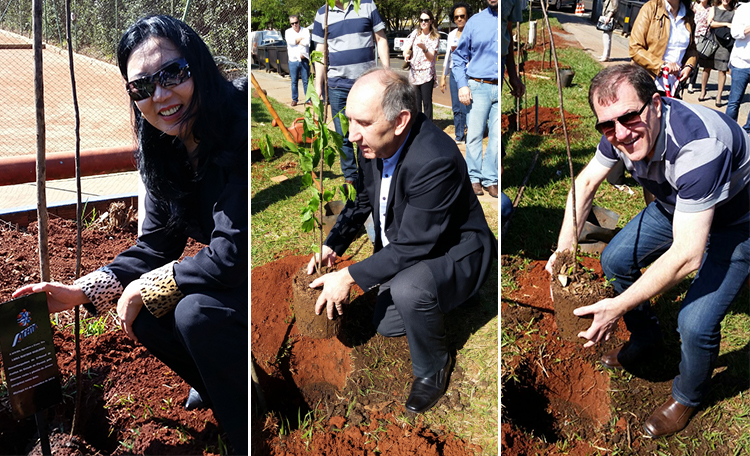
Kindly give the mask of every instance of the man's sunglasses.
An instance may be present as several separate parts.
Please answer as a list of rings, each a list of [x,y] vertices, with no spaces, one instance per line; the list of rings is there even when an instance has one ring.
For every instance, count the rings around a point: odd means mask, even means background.
[[[595,128],[601,133],[605,135],[609,135],[613,133],[615,129],[615,123],[618,123],[623,126],[628,127],[632,126],[642,121],[641,114],[651,102],[650,98],[643,106],[643,107],[636,111],[631,111],[611,120],[596,123]]]
[[[456,15],[454,16],[454,20],[463,19],[467,18],[466,17],[465,13],[460,15]]]
[[[289,24],[293,26],[299,24],[299,21],[295,22],[292,22]]]
[[[130,97],[134,101],[138,101],[146,99],[150,97],[154,94],[157,82],[161,87],[166,88],[178,85],[182,83],[191,77],[188,63],[183,57],[169,64],[154,74],[132,81],[126,83],[126,89]]]

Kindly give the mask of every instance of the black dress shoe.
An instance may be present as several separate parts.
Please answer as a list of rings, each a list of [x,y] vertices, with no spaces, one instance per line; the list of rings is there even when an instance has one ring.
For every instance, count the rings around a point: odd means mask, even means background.
[[[188,398],[185,403],[184,408],[188,411],[196,409],[204,409],[209,408],[209,402],[202,397],[198,391],[191,387]]]
[[[410,393],[405,405],[407,410],[416,413],[422,413],[432,408],[443,395],[445,393],[452,364],[452,358],[449,354],[449,359],[444,367],[432,376],[423,378],[417,376],[413,382]]]

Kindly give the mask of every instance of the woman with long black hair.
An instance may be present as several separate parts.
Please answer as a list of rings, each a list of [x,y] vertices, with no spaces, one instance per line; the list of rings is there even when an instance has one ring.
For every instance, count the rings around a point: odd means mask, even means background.
[[[169,16],[151,16],[139,20],[124,33],[117,50],[118,64],[132,103],[138,142],[138,165],[146,190],[142,230],[136,244],[118,255],[113,262],[75,281],[73,285],[41,283],[18,288],[13,296],[46,291],[50,312],[59,312],[82,304],[92,313],[106,312],[115,304],[121,328],[184,379],[193,388],[185,407],[211,406],[237,454],[247,454],[247,369],[248,261],[247,126],[247,78],[231,82],[223,77],[203,40],[188,25]],[[194,256],[180,259],[189,237],[207,245]]]

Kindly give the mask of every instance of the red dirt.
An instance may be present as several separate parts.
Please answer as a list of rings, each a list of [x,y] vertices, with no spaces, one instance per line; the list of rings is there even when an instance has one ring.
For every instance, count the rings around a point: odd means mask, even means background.
[[[292,297],[291,282],[297,271],[309,261],[310,256],[294,256],[290,255],[253,269],[251,275],[252,298],[251,319],[251,350],[262,393],[271,413],[252,418],[253,454],[290,455],[316,454],[327,455],[372,455],[378,453],[393,455],[449,455],[454,456],[481,453],[481,448],[423,423],[421,415],[412,423],[389,410],[403,411],[405,380],[400,376],[374,375],[390,383],[374,385],[363,380],[373,361],[366,359],[367,348],[358,354],[353,362],[355,347],[363,344],[363,340],[353,340],[352,332],[358,332],[359,326],[374,298],[372,293],[363,295],[361,289],[355,286],[356,301],[344,310],[349,314],[345,320],[358,329],[344,327],[338,338],[319,340],[302,337],[297,330],[290,307]],[[385,356],[393,362],[408,363],[408,349],[405,338],[384,338],[375,334],[378,343],[390,348]],[[316,410],[320,419],[312,427],[314,432],[307,434],[305,429],[296,429],[298,413],[304,418],[308,410]],[[450,391],[439,403],[447,403],[452,393],[454,406],[458,406],[458,395]],[[280,435],[281,425],[292,426],[292,433]],[[459,383],[461,376],[457,368],[452,383]],[[338,267],[345,267],[352,262],[345,259]],[[411,369],[407,364],[404,375],[409,376]]]
[[[83,337],[81,341],[82,363],[82,406],[79,424],[79,434],[72,443],[69,435],[74,407],[75,387],[74,337],[72,332],[73,312],[58,313],[59,323],[53,328],[54,340],[63,388],[63,402],[48,410],[48,421],[53,432],[49,438],[55,455],[132,454],[218,454],[219,428],[211,410],[186,411],[182,408],[190,387],[142,346],[132,341],[118,330],[97,336]],[[27,232],[9,229],[0,229],[0,301],[10,300],[12,291],[24,284],[39,281],[36,224],[32,224]],[[109,262],[117,254],[134,243],[136,238],[135,224],[131,224],[127,230],[103,231],[90,229],[83,232],[82,270],[85,274]],[[70,283],[74,277],[76,236],[75,223],[54,218],[50,222],[49,237],[51,272],[54,280]],[[36,426],[32,417],[19,422],[12,419],[7,392],[0,399],[0,446],[3,454],[27,454],[31,450]],[[191,241],[186,253],[193,254],[203,246]],[[38,443],[31,454],[41,454]]]
[[[610,419],[610,375],[595,367],[594,361],[611,344],[582,351],[580,342],[567,342],[560,339],[554,317],[554,309],[550,294],[550,276],[544,269],[546,261],[538,260],[524,266],[514,277],[517,289],[504,292],[501,305],[502,325],[512,331],[519,326],[537,330],[528,332],[524,339],[517,342],[519,346],[537,347],[534,355],[512,359],[510,365],[519,381],[504,379],[502,401],[504,408],[501,429],[502,452],[513,455],[528,454],[530,442],[523,432],[544,436],[551,446],[541,453],[558,454],[554,442],[562,436],[576,433],[585,440],[576,443],[570,454],[591,454],[595,449],[585,439],[594,437],[599,429]],[[583,257],[583,265],[601,275],[601,268],[597,260]],[[612,339],[623,339],[624,329],[620,328]],[[506,377],[510,372],[502,372]]]
[[[540,135],[561,134],[563,131],[559,108],[539,107],[538,114],[538,131]],[[519,118],[521,122],[520,129],[528,133],[534,133],[535,127],[535,118],[536,112],[533,106],[521,110]],[[509,115],[503,114],[501,117],[501,131],[506,132],[512,132],[517,131],[517,113],[512,113]],[[566,125],[570,133],[572,125],[579,122],[580,116],[565,111]]]

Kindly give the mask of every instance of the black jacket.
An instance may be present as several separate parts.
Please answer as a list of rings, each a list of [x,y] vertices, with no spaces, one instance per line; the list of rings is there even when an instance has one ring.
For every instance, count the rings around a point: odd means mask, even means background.
[[[433,124],[423,114],[419,114],[412,125],[410,134],[403,148],[392,179],[387,202],[386,229],[389,244],[383,249],[380,237],[377,196],[380,192],[382,159],[367,160],[360,152],[358,174],[361,185],[355,201],[347,203],[325,243],[339,255],[343,254],[371,212],[375,225],[376,240],[374,255],[349,267],[349,272],[360,287],[367,291],[391,279],[399,272],[421,261],[425,262],[433,274],[438,290],[438,304],[445,313],[465,301],[478,290],[487,278],[493,258],[497,258],[497,241],[488,226],[482,209],[472,189],[465,161],[452,139]]]

